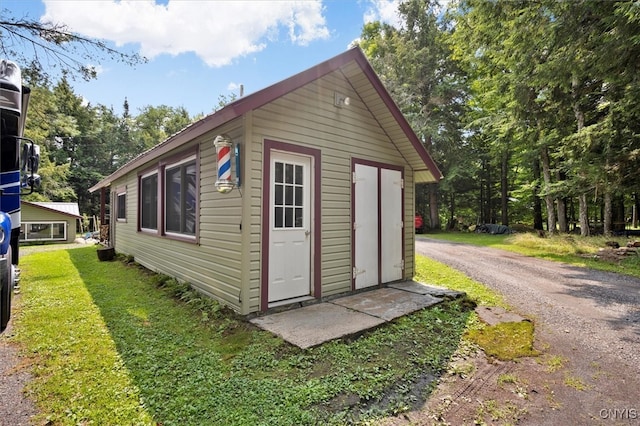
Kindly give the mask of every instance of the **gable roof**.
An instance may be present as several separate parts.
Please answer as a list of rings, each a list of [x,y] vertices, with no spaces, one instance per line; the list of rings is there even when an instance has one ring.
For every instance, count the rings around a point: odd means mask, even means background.
[[[76,218],[82,218],[79,213],[79,207],[77,203],[69,202],[35,202],[21,201],[21,203],[40,209],[54,212],[69,216]]]
[[[110,186],[112,182],[133,170],[214,129],[252,110],[256,109],[336,70],[341,71],[367,106],[414,171],[414,179],[417,183],[436,182],[442,179],[442,174],[429,154],[386,89],[359,47],[355,47],[328,60],[273,85],[230,103],[223,108],[193,123],[152,148],[142,153],[89,189],[90,192]]]

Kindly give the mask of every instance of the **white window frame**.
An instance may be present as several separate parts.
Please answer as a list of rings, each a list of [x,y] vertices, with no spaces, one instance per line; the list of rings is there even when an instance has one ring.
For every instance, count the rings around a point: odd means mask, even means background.
[[[126,222],[127,220],[127,194],[126,190],[115,193],[117,194],[116,195],[116,220],[119,222]],[[122,195],[124,198],[124,203],[123,210],[124,216],[120,217],[120,209],[121,205],[120,198]]]
[[[66,241],[68,234],[68,221],[28,221],[21,223],[21,236],[20,241],[23,242],[51,241]],[[27,230],[30,225],[50,225],[50,238],[29,238],[29,234]],[[64,229],[62,238],[53,238],[53,225],[58,225],[62,224]]]

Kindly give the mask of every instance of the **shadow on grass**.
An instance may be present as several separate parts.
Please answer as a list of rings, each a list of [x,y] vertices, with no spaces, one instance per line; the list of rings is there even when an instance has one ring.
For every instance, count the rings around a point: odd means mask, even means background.
[[[140,391],[144,405],[158,424],[290,425],[345,424],[402,412],[422,405],[432,389],[432,381],[444,372],[451,357],[458,347],[470,313],[471,304],[466,301],[447,302],[402,318],[350,341],[335,341],[307,350],[301,350],[264,331],[256,329],[243,319],[223,310],[212,312],[201,308],[194,295],[177,300],[158,286],[157,276],[138,266],[120,262],[99,262],[94,250],[69,250],[70,256],[94,302],[100,311],[126,367]]]

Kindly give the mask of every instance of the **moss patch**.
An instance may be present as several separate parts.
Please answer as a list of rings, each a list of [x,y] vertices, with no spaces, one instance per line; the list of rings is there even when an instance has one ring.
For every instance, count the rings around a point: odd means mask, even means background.
[[[520,357],[538,356],[539,352],[533,348],[534,334],[534,326],[532,322],[526,321],[519,322],[507,322],[470,330],[466,333],[466,337],[480,346],[488,356],[494,357],[501,360],[513,360]]]

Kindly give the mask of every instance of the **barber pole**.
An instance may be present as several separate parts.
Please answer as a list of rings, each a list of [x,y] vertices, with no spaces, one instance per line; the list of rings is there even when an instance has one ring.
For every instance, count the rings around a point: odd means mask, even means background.
[[[215,184],[217,191],[221,193],[228,193],[235,187],[231,179],[231,154],[232,142],[230,138],[225,135],[219,135],[214,139],[214,144],[217,154],[217,180]]]

